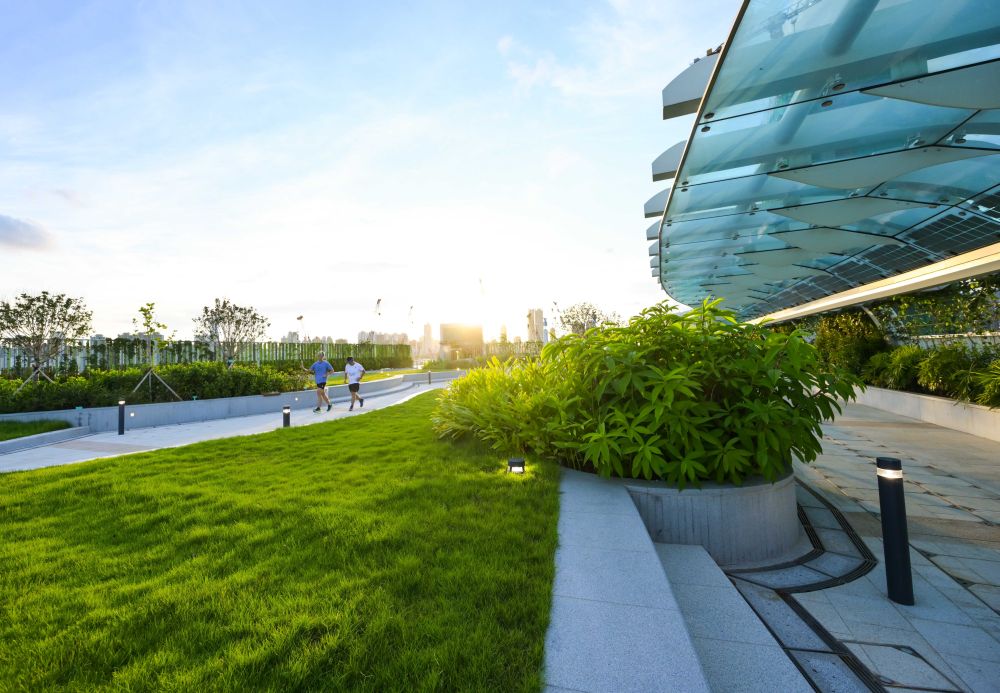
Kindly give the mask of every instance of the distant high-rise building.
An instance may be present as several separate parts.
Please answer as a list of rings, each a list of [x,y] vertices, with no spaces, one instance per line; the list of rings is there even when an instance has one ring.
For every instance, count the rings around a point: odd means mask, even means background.
[[[542,342],[546,342],[546,331],[545,329],[546,323],[541,309],[530,309],[527,314],[527,341]]]

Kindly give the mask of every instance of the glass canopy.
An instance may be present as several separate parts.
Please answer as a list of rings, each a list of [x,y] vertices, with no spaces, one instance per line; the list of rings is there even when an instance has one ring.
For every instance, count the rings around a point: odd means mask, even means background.
[[[746,317],[755,317],[895,275],[1000,241],[1000,16],[999,0],[747,0],[709,81],[671,187],[647,202],[647,217],[663,204],[658,237],[647,231],[662,287],[675,299],[689,305],[719,295]]]

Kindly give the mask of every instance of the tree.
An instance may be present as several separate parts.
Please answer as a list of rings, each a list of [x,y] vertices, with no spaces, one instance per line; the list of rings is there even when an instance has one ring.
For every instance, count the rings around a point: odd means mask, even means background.
[[[271,323],[253,308],[237,306],[228,300],[215,298],[213,307],[204,307],[201,315],[194,319],[196,327],[196,339],[211,344],[218,355],[231,366],[235,360],[241,346],[260,340]]]
[[[606,313],[589,302],[580,302],[572,305],[563,310],[559,316],[559,323],[564,331],[576,334],[583,334],[589,329],[606,323],[621,324],[621,317],[615,312]]]
[[[139,319],[133,318],[133,325],[136,330],[136,335],[141,337],[145,344],[147,365],[153,367],[154,344],[157,352],[172,340],[172,337],[165,337],[159,332],[167,330],[167,325],[158,321],[155,315],[155,303],[150,302],[138,308],[140,315]]]
[[[87,310],[82,298],[74,298],[61,294],[54,294],[44,291],[38,295],[20,294],[13,303],[0,302],[0,339],[9,347],[22,350],[30,356],[34,373],[40,373],[47,378],[41,369],[63,351],[67,345],[87,335],[91,329],[92,312]]]

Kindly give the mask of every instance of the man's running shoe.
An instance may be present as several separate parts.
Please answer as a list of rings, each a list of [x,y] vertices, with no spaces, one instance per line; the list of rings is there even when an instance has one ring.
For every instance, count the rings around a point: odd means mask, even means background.
[[[321,411],[320,407],[317,406],[317,407],[313,409],[314,414],[315,413],[319,413]]]
[[[359,406],[362,407],[364,406],[364,400],[363,398],[359,398]]]
[[[348,411],[353,411],[353,405],[349,407]]]
[[[332,408],[332,404],[328,404],[326,411],[329,412]]]

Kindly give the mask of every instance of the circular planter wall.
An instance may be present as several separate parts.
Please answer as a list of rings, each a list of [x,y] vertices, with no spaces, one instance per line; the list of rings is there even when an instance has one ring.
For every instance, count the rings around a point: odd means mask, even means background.
[[[786,554],[796,546],[802,532],[797,512],[794,475],[790,475],[772,484],[765,481],[747,482],[741,487],[705,484],[699,489],[689,488],[682,491],[664,486],[660,483],[630,480],[623,481],[633,500],[653,541],[663,543],[702,545],[719,565],[736,565],[768,560]]]

